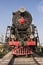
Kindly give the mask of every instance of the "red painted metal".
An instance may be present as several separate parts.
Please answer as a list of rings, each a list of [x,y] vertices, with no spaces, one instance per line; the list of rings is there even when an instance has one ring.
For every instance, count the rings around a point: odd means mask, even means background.
[[[9,46],[15,46],[12,50],[12,54],[17,55],[17,56],[20,55],[27,55],[25,54],[29,55],[30,54],[31,56],[32,52],[32,51],[29,46],[36,46],[36,45],[35,41],[30,40],[32,41],[25,41],[26,46],[19,46],[20,42],[19,41],[15,41],[13,40],[9,42]]]
[[[24,24],[25,20],[26,19],[22,18],[20,20],[19,18],[19,23],[22,24]]]
[[[19,47],[21,48],[12,49],[12,54],[17,55],[15,56],[22,55],[26,55],[33,54],[31,49],[30,49],[27,47]]]
[[[36,42],[31,40],[32,41],[26,41],[26,45],[29,46],[36,46]]]
[[[9,46],[16,45],[14,46],[18,47],[20,43],[19,41],[13,41],[13,40],[9,42]],[[32,41],[25,41],[26,45],[29,46],[35,46],[36,44],[36,42],[31,40]]]
[[[19,45],[19,43],[20,42],[16,41],[13,40],[9,42],[9,46],[14,46],[18,47]]]

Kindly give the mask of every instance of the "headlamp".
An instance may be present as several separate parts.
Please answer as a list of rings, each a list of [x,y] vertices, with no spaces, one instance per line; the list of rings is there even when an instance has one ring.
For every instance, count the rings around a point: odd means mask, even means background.
[[[30,38],[33,39],[34,37],[33,33],[32,35],[31,33]]]
[[[21,13],[25,12],[25,9],[24,8],[20,8],[19,10]]]

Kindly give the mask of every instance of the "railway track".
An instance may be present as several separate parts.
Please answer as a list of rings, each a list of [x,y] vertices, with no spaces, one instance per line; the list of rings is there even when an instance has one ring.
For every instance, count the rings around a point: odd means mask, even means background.
[[[31,57],[32,58],[15,58],[11,59],[10,63],[7,65],[40,65],[40,63],[38,63],[38,62],[35,58]]]
[[[27,58],[25,57],[12,57],[12,58],[9,63],[8,65],[43,65],[43,61],[42,60],[43,58],[39,57],[37,54],[35,54],[33,55],[32,56]],[[36,55],[37,57],[34,56]],[[41,60],[39,59],[41,58]]]
[[[12,53],[9,53],[1,60],[0,65],[43,65],[43,57],[39,57],[38,55],[34,53],[34,55],[31,55],[33,56],[26,58],[28,57],[14,57],[10,54]]]

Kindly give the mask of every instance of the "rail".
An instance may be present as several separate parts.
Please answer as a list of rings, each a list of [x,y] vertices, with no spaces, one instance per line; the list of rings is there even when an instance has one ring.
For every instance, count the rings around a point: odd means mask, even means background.
[[[6,56],[5,55],[0,63],[0,65],[43,65],[43,56],[42,58],[40,57],[39,57],[36,53],[34,57],[33,55],[30,57],[16,57],[14,56],[13,58],[13,55],[11,53],[10,51]],[[35,58],[35,56],[36,56],[36,57]],[[40,61],[40,59],[41,59],[41,60]]]

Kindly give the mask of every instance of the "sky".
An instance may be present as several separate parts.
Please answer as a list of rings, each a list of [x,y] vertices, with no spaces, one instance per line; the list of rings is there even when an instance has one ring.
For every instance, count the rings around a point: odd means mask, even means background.
[[[43,43],[43,0],[0,0],[0,34],[5,34],[6,32],[6,30],[7,26],[12,24],[12,12],[14,12],[21,8],[22,7],[23,7],[28,11],[31,13],[33,20],[31,21],[35,24],[33,25],[36,25],[38,30],[40,42]]]

